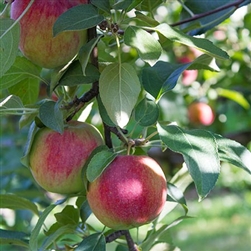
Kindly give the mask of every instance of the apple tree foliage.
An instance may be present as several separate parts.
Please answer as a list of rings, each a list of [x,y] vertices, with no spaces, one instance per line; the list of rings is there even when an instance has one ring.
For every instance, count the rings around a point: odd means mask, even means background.
[[[135,241],[138,250],[153,250],[155,245],[162,243],[169,244],[170,251],[174,249],[169,234],[170,228],[188,217],[188,210],[183,193],[190,183],[194,182],[198,194],[199,200],[203,200],[214,187],[220,175],[222,162],[227,162],[240,168],[249,175],[251,174],[251,152],[237,141],[221,136],[221,127],[195,128],[188,125],[183,103],[195,99],[208,99],[215,95],[219,98],[231,99],[244,109],[250,110],[250,100],[233,86],[227,87],[220,69],[227,66],[240,55],[234,54],[227,45],[230,40],[225,39],[221,44],[215,39],[210,39],[206,36],[219,25],[225,23],[221,35],[229,34],[227,19],[239,8],[248,5],[251,1],[243,0],[200,1],[196,0],[178,1],[120,0],[91,0],[89,4],[74,7],[60,16],[53,27],[54,36],[68,30],[88,30],[88,41],[80,50],[76,58],[65,66],[50,70],[41,68],[35,65],[18,52],[18,47],[20,31],[19,24],[8,17],[8,6],[3,6],[0,21],[0,88],[1,92],[0,113],[2,117],[12,115],[18,115],[20,131],[25,130],[28,139],[25,153],[21,160],[24,165],[29,153],[29,146],[37,129],[42,126],[46,126],[61,133],[64,129],[64,122],[73,119],[86,120],[98,127],[103,134],[106,145],[93,152],[85,168],[86,172],[83,176],[83,182],[95,180],[118,153],[139,154],[147,154],[152,148],[167,149],[182,156],[183,162],[182,168],[169,176],[167,201],[164,210],[153,223],[128,232],[123,230],[115,232],[102,226],[92,215],[84,194],[73,195],[56,200],[47,195],[47,200],[43,199],[44,191],[39,190],[40,196],[23,192],[13,191],[6,186],[1,196],[0,207],[16,210],[25,210],[36,220],[28,229],[0,228],[0,243],[19,246],[21,250],[59,250],[63,247],[67,250],[105,250],[110,242],[115,243],[108,250],[136,250]],[[195,94],[194,88],[181,86],[182,73],[187,70],[198,70],[201,78],[205,82],[198,88],[200,92]],[[178,204],[184,208],[184,214],[172,222],[168,221],[168,215]],[[183,54],[192,55],[189,62],[181,63],[176,59]],[[219,81],[214,89],[211,82],[212,76]],[[247,13],[246,22],[250,25],[251,16]],[[41,95],[41,89],[45,84],[46,94]],[[246,78],[251,77],[245,69]],[[32,182],[26,183],[27,190]],[[26,179],[31,180],[31,176],[27,175]],[[242,122],[248,126],[251,122]]]

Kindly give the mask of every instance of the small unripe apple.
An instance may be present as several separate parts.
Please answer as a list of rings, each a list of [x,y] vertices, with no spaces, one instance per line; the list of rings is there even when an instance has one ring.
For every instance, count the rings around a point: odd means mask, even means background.
[[[89,184],[87,195],[88,202],[94,214],[104,225],[117,230],[126,229],[137,227],[152,221],[161,213],[165,203],[167,194],[166,179],[164,174],[161,168],[155,160],[147,156],[141,156],[123,155],[121,156],[117,156],[114,161],[110,164],[98,178]]]
[[[88,157],[95,148],[103,143],[102,137],[97,129],[93,126],[86,123],[75,121],[69,121],[63,133],[61,134],[46,127],[40,129],[36,134],[30,150],[30,167],[34,178],[41,187],[50,192],[65,194],[77,193],[83,190],[83,183],[81,177],[81,171]]]
[[[195,102],[188,106],[188,117],[191,123],[197,125],[203,125],[208,126],[212,124],[215,118],[215,117],[214,113],[212,109],[208,104],[201,102]]]
[[[72,59],[77,53],[80,48],[86,41],[86,31],[69,31],[63,32],[54,37],[53,36],[53,26],[57,18],[63,13],[72,7],[81,4],[87,4],[89,0],[35,0],[29,9],[21,19],[20,22],[21,30],[19,47],[25,56],[33,62],[38,65],[45,68],[53,68],[64,65]],[[11,18],[15,20],[21,15],[31,0],[15,0],[11,6]]]

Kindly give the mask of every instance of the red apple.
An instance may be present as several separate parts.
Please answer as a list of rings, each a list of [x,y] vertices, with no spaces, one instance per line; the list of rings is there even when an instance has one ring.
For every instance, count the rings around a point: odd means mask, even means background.
[[[98,178],[89,184],[87,195],[88,202],[94,214],[104,225],[114,229],[127,229],[143,225],[152,221],[160,214],[165,204],[167,193],[166,181],[165,176],[160,166],[151,158],[147,156],[136,156],[128,155],[126,156],[117,156],[114,161],[110,164]]]
[[[182,81],[183,85],[188,86],[192,84],[197,78],[198,74],[198,70],[185,70],[182,74]],[[191,59],[188,57],[186,56],[179,58],[179,62],[183,63],[187,63],[191,62]]]
[[[57,193],[66,194],[80,192],[83,188],[83,183],[81,177],[81,171],[88,157],[95,148],[103,143],[103,139],[97,129],[93,126],[86,123],[75,121],[70,121],[62,134],[45,127],[40,129],[36,134],[31,147],[30,156],[30,165],[33,176],[39,185],[48,191]]]
[[[45,68],[54,68],[65,64],[71,60],[77,53],[80,48],[86,41],[86,31],[69,31],[61,33],[54,37],[52,32],[53,26],[57,18],[63,13],[72,7],[81,4],[87,4],[89,0],[35,0],[31,7],[25,14],[20,21],[21,31],[19,47],[25,56],[33,62],[38,65]],[[15,0],[11,6],[11,18],[15,20],[20,16],[31,0]]]
[[[188,117],[191,123],[199,125],[199,124],[207,126],[211,125],[213,122],[215,117],[214,113],[212,109],[208,104],[201,102],[193,102],[188,108]]]

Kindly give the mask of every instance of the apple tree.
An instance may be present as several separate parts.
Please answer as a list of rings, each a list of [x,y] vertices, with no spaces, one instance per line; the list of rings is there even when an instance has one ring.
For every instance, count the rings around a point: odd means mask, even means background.
[[[16,156],[10,156],[18,164],[18,172],[25,173],[20,190],[12,190],[11,186],[3,185],[0,207],[29,213],[29,227],[22,224],[17,228],[2,224],[0,231],[0,244],[10,250],[14,246],[21,250],[153,250],[158,250],[159,244],[165,250],[174,250],[169,229],[189,217],[189,210],[183,193],[191,183],[195,185],[199,201],[203,200],[213,189],[219,177],[223,162],[228,162],[251,175],[251,152],[243,145],[222,135],[219,127],[215,126],[222,119],[214,108],[218,96],[233,99],[248,111],[251,103],[241,94],[233,90],[228,91],[219,83],[216,89],[211,88],[213,77],[220,76],[222,67],[232,60],[224,40],[221,47],[206,35],[231,16],[236,10],[249,4],[249,0],[214,1],[116,0],[64,0],[60,1],[40,0],[7,0],[1,5],[0,22],[0,110],[1,118],[10,118],[19,125],[19,134],[25,135],[26,143],[21,160]],[[178,167],[167,166],[153,156],[157,148],[163,155],[168,151],[179,156],[182,164]],[[184,209],[184,214],[170,221],[169,215],[178,205]],[[1,171],[8,181],[3,184],[12,184],[10,170],[3,165]],[[204,79],[204,85],[195,81],[199,78]],[[244,78],[251,75],[247,72]]]

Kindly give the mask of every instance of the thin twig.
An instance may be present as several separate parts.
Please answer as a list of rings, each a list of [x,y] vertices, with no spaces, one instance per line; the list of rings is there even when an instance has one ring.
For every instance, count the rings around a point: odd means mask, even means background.
[[[240,1],[233,2],[217,8],[213,10],[211,10],[207,12],[202,13],[194,15],[193,17],[180,21],[169,25],[173,27],[176,26],[177,26],[197,20],[210,15],[221,11],[227,9],[231,7],[235,7],[237,9],[241,3],[242,3],[246,0],[238,0]]]

